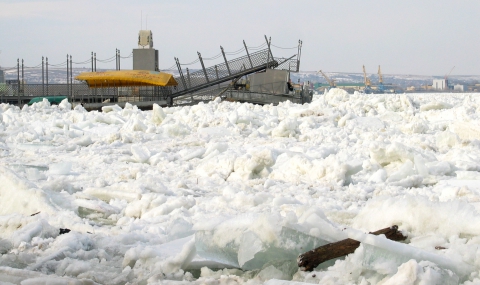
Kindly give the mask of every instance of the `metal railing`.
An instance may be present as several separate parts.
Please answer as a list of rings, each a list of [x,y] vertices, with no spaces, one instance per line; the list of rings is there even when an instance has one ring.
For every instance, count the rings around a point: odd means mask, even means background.
[[[169,89],[156,87],[121,87],[99,88],[90,88],[85,84],[50,84],[48,90],[43,88],[41,84],[30,84],[12,85],[0,84],[0,103],[8,103],[20,106],[28,103],[33,97],[50,96],[67,96],[69,102],[88,103],[117,102],[137,102],[158,101],[165,100],[170,94]],[[263,92],[252,92],[243,88],[236,89],[235,85],[231,86],[228,82],[221,84],[217,84],[190,94],[185,94],[176,98],[176,105],[190,104],[202,101],[209,101],[226,91],[223,96],[237,100],[263,104],[277,103],[287,99],[296,103],[301,103],[308,102],[308,90],[296,90],[283,94],[279,94],[279,90],[284,88],[279,85],[284,83],[278,82],[270,83],[259,85]]]
[[[292,72],[299,72],[299,60],[298,62],[297,58],[275,58],[276,61],[280,63],[279,64],[275,69],[280,70],[286,70]]]
[[[82,83],[76,84],[51,84],[47,85],[37,84],[0,84],[0,103],[7,103],[21,106],[27,103],[34,97],[58,96],[66,96],[70,102],[88,103],[115,102],[123,102],[158,101],[163,100],[171,94],[169,89],[154,87],[120,87],[98,88],[89,88],[87,84]]]
[[[220,64],[207,68],[204,67],[202,61],[202,69],[190,73],[188,69],[184,72],[180,68],[179,75],[175,77],[176,80],[179,84],[175,90],[172,90],[172,97],[177,97],[185,94],[194,92],[224,82],[270,67],[274,68],[278,66],[278,62],[272,57],[269,49],[264,49]]]
[[[298,86],[292,91],[288,91],[286,82],[282,81],[253,85],[255,86],[250,85],[247,81],[243,81],[238,85],[232,85],[228,83],[209,87],[197,92],[177,97],[175,101],[175,105],[183,105],[209,101],[213,100],[215,97],[220,96],[224,99],[228,98],[232,100],[243,102],[249,102],[259,104],[277,104],[284,101],[289,100],[292,102],[301,104],[311,102],[313,93],[311,91],[308,86]],[[249,88],[245,87],[249,85]]]
[[[288,100],[294,103],[302,104],[311,102],[313,93],[307,88],[305,89],[295,90],[286,94],[280,94],[269,92],[253,92],[245,90],[240,90],[230,89],[225,93],[225,97],[232,100],[242,102],[248,102],[258,104],[277,104],[284,101]]]

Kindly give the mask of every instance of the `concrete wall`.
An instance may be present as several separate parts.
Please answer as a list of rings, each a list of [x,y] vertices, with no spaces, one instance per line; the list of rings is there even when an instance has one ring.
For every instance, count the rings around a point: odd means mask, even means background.
[[[143,70],[158,71],[158,50],[152,49],[133,49],[133,70]]]
[[[266,72],[258,73],[253,74],[249,76],[250,82],[250,91],[253,92],[265,93],[276,94],[285,94],[287,90],[288,71],[284,70],[267,69]]]

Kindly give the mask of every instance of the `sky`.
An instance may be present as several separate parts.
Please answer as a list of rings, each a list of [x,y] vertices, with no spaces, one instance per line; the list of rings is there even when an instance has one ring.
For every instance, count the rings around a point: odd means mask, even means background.
[[[40,65],[43,57],[48,57],[50,66],[64,63],[68,53],[76,63],[89,60],[92,52],[96,53],[97,59],[104,60],[114,57],[116,48],[120,49],[122,57],[128,57],[137,45],[138,31],[142,29],[153,30],[154,48],[159,50],[159,69],[167,69],[175,64],[174,57],[178,57],[181,63],[188,63],[197,59],[197,51],[205,58],[219,54],[221,45],[228,53],[243,48],[243,39],[249,47],[261,46],[265,41],[265,35],[271,39],[273,56],[290,56],[296,53],[297,42],[302,39],[301,71],[348,72],[362,72],[362,64],[366,67],[367,73],[376,73],[380,64],[383,74],[444,75],[454,68],[451,75],[480,75],[480,1],[474,0],[457,1],[437,0],[404,0],[400,1],[374,0],[353,1],[341,0],[332,1],[316,0],[245,0],[241,1],[207,0],[202,1],[186,0],[173,1],[155,0],[132,1],[128,0],[84,0],[80,1],[60,0],[0,0],[0,64],[3,68],[16,66],[17,59],[24,60],[25,66],[31,67]],[[115,69],[115,61],[108,63],[97,62],[97,69]],[[125,58],[120,62],[123,69],[132,69],[132,58]],[[216,61],[205,61],[206,66],[215,65]],[[74,67],[91,67],[87,64],[75,64]],[[196,64],[186,67],[199,68]]]

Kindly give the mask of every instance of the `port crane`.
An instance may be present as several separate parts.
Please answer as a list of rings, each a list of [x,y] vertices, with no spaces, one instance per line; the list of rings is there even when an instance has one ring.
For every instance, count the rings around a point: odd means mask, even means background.
[[[336,86],[335,81],[330,79],[326,74],[321,71],[323,70],[319,70],[319,71],[329,84],[330,86],[330,88],[336,88]]]
[[[443,79],[448,80],[448,77],[452,72],[455,67],[456,66],[453,66],[449,73],[445,75],[445,78]]]
[[[382,92],[386,91],[385,90],[385,87],[383,83],[383,77],[381,72],[381,68],[379,64],[378,69],[379,84],[378,89]]]
[[[364,79],[365,89],[364,89],[366,93],[369,93],[371,90],[371,82],[370,78],[367,77],[365,67],[363,64],[363,69]]]
[[[453,66],[449,73],[445,75],[444,79],[445,81],[445,88],[448,89],[449,87],[448,82],[448,78],[452,72],[455,67],[456,66]]]
[[[378,70],[379,82],[380,85],[383,85],[383,77],[381,72],[381,68],[379,64]]]

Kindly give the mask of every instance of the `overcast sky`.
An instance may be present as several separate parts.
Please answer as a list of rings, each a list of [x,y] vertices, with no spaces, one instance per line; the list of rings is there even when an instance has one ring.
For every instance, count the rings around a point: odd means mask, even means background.
[[[384,74],[445,75],[455,66],[452,75],[480,75],[480,1],[412,0],[327,0],[264,0],[204,0],[165,1],[161,0],[56,0],[0,0],[0,67],[15,67],[17,58],[24,59],[26,67],[40,64],[42,56],[48,57],[50,65],[64,62],[67,54],[71,54],[75,63],[89,60],[91,52],[96,52],[98,60],[114,57],[116,48],[120,49],[122,56],[128,56],[137,45],[138,30],[147,28],[153,31],[154,47],[160,51],[160,69],[171,67],[174,63],[174,57],[178,57],[183,64],[197,59],[197,50],[205,57],[209,57],[219,54],[221,44],[226,51],[235,51],[243,47],[242,39],[251,47],[265,43],[264,34],[272,38],[272,44],[281,47],[296,47],[299,39],[303,40],[301,71],[323,70],[329,72],[362,72],[362,65],[366,66],[368,73],[376,73],[379,64]],[[297,51],[272,48],[274,56],[291,56]],[[115,61],[106,64],[97,62],[97,68],[115,68]],[[122,68],[132,68],[131,58],[122,60]],[[84,64],[73,67],[91,66]],[[207,66],[213,63],[206,61]]]

